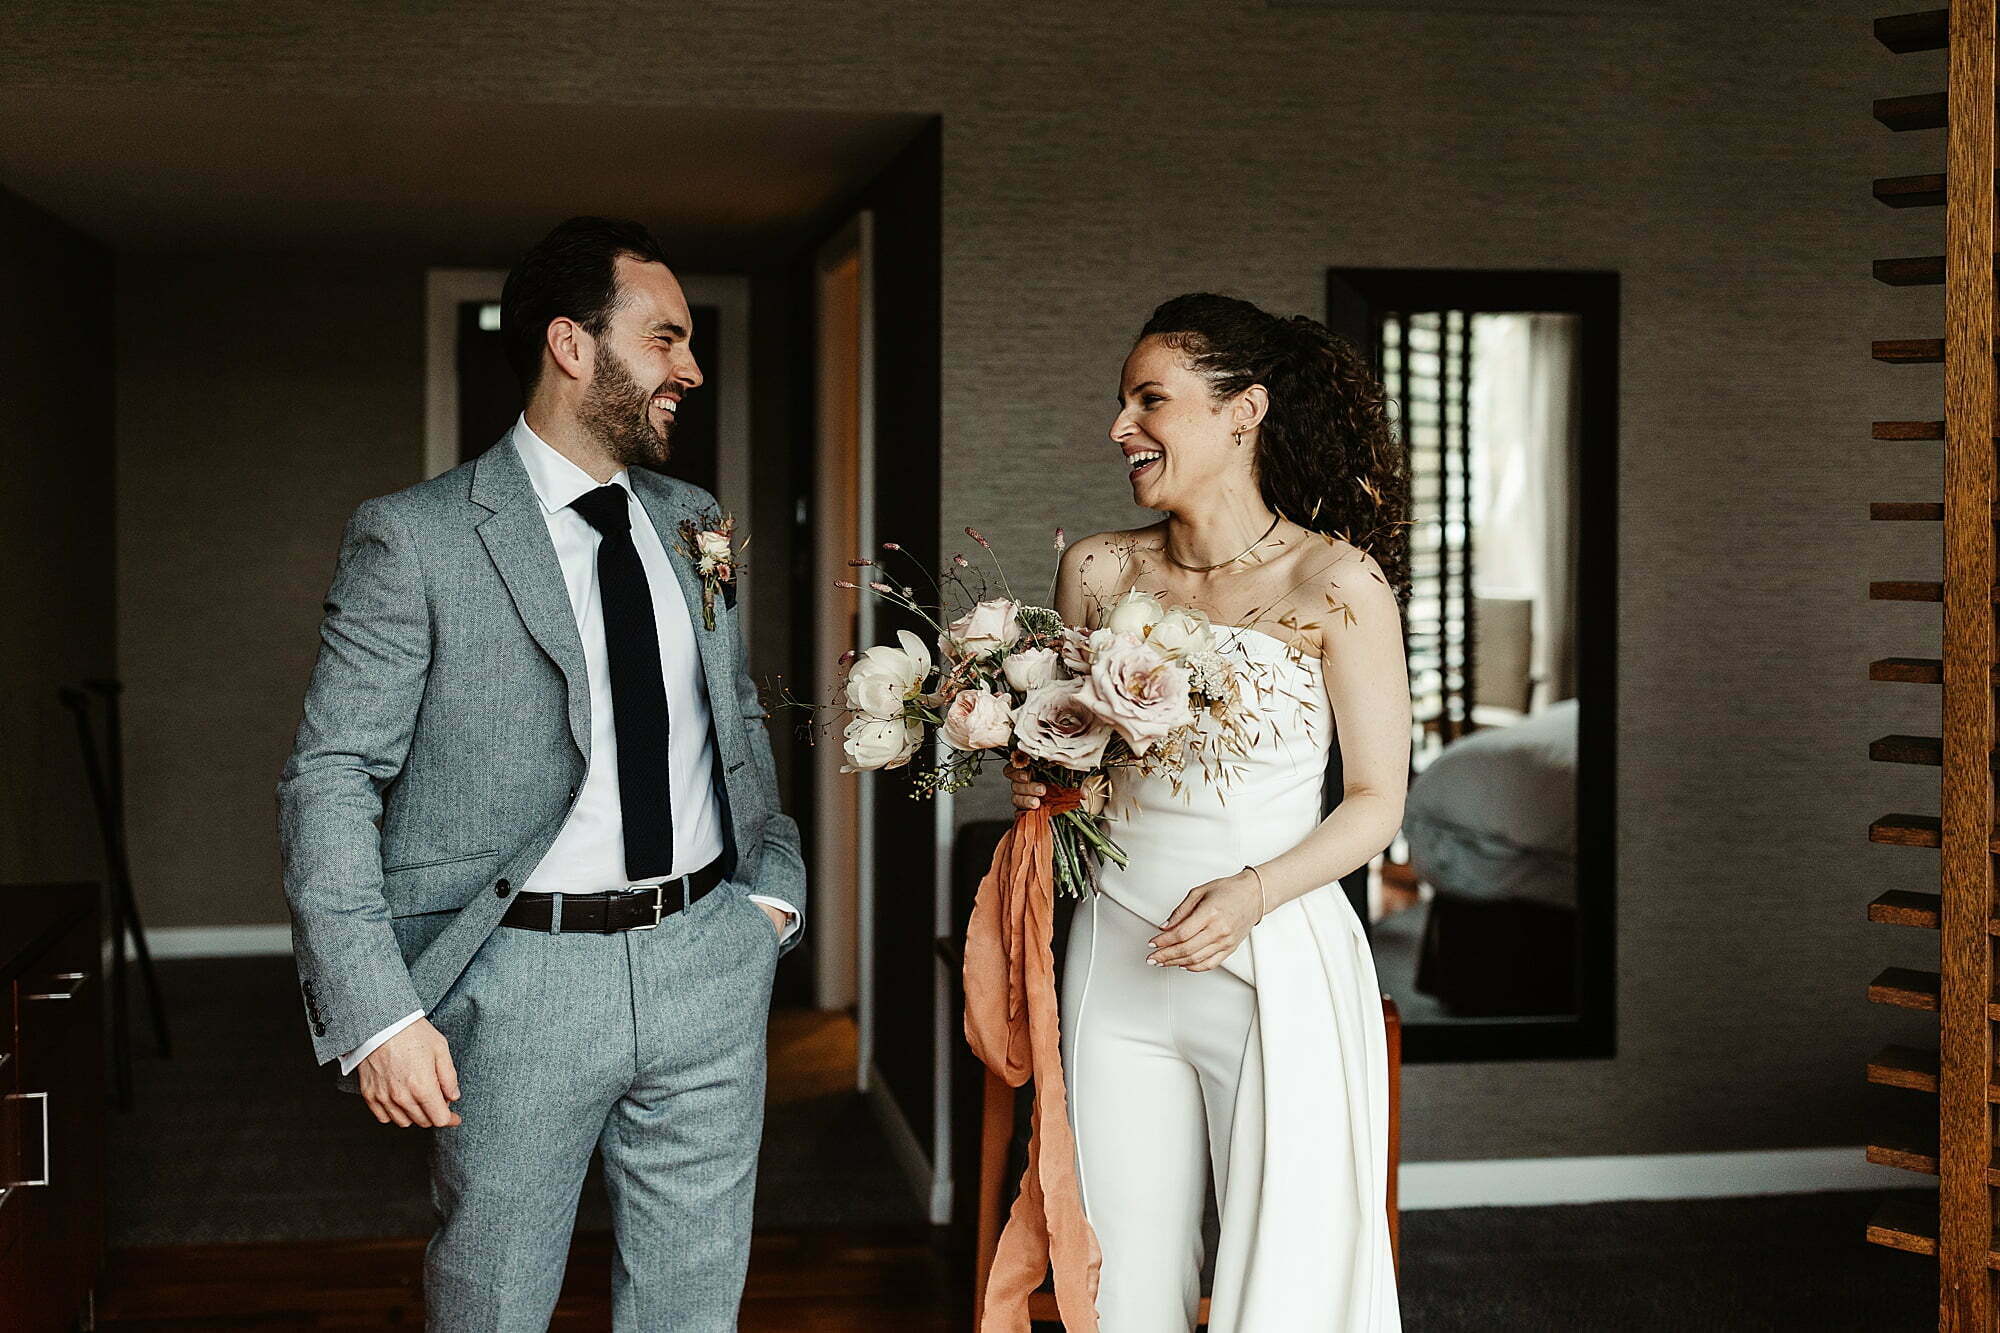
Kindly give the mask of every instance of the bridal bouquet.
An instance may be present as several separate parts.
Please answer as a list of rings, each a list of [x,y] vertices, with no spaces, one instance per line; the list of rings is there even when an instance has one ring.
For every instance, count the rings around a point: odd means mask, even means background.
[[[1068,625],[1052,608],[1020,603],[1004,588],[994,597],[970,562],[960,554],[942,579],[933,579],[937,603],[920,603],[911,589],[880,578],[865,587],[924,621],[935,634],[936,655],[916,633],[899,629],[896,643],[847,654],[843,773],[896,767],[912,761],[932,735],[943,743],[944,757],[916,778],[917,796],[958,790],[972,783],[986,760],[1013,760],[1051,787],[1054,886],[1080,897],[1099,858],[1124,866],[1126,856],[1103,827],[1113,769],[1125,765],[1168,776],[1178,788],[1183,769],[1197,764],[1219,779],[1228,753],[1241,753],[1247,720],[1234,662],[1217,650],[1216,629],[1201,611],[1167,606],[1149,592],[1133,591],[1103,610],[1096,627]],[[990,554],[990,543],[969,527],[966,534]]]

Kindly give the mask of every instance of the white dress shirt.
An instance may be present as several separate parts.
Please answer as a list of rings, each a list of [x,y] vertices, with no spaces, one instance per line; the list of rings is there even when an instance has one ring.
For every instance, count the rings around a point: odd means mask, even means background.
[[[601,535],[570,503],[600,483],[538,436],[521,415],[510,436],[532,482],[561,568],[583,648],[590,697],[591,754],[584,781],[556,839],[520,889],[527,892],[592,893],[633,887],[624,872],[624,842],[611,689],[596,558]],[[651,593],[670,719],[669,745],[674,861],[668,880],[695,872],[716,859],[726,848],[721,809],[712,781],[716,766],[709,705],[694,623],[666,550],[623,469],[610,482],[627,489],[632,521],[630,533]],[[422,1015],[420,1008],[341,1057],[341,1073],[350,1073],[370,1052]],[[763,895],[748,895],[788,914],[781,941],[800,930],[799,913],[789,902]]]

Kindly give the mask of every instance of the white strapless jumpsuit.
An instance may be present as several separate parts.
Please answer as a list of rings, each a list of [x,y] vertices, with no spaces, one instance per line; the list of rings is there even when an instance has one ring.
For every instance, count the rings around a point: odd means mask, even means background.
[[[1063,1057],[1084,1207],[1103,1251],[1098,1306],[1101,1333],[1167,1333],[1196,1327],[1205,1186],[1213,1178],[1221,1223],[1209,1326],[1211,1333],[1396,1333],[1400,1322],[1386,1210],[1388,1105],[1385,1031],[1377,977],[1362,927],[1336,879],[1273,909],[1221,965],[1205,972],[1146,965],[1147,942],[1193,887],[1290,850],[1318,824],[1333,727],[1319,663],[1260,630],[1223,626],[1220,646],[1244,671],[1245,695],[1259,718],[1248,754],[1227,759],[1233,775],[1218,786],[1191,772],[1177,795],[1166,778],[1117,769],[1109,831],[1129,855],[1129,866],[1102,865],[1098,893],[1077,905],[1067,944],[1061,1003]]]

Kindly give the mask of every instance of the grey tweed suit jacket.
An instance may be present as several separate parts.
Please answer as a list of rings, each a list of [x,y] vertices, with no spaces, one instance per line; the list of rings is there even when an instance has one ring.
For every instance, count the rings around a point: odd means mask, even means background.
[[[580,636],[537,496],[514,446],[505,435],[482,455],[430,480],[361,503],[345,527],[295,745],[276,786],[283,870],[305,1010],[318,1062],[326,1063],[418,1007],[431,1011],[471,959],[558,834],[590,763],[589,691]],[[679,539],[679,522],[714,510],[714,497],[697,486],[634,467],[632,485],[668,551],[692,615],[708,691],[727,842],[724,891],[766,893],[806,910],[806,883],[796,823],[778,809],[774,761],[756,686],[746,671],[733,587],[716,600],[716,629],[701,626],[699,578]]]

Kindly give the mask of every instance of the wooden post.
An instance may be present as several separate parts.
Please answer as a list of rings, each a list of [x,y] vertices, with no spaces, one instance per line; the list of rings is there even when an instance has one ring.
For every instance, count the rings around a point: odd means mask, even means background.
[[[1993,1320],[1991,1163],[1994,1125],[1987,1090],[1993,1078],[1993,877],[1994,613],[1994,236],[1995,0],[1952,0],[1949,13],[1947,102],[1943,678],[1941,813],[1939,1172],[1938,1260],[1940,1333],[1992,1333]]]

